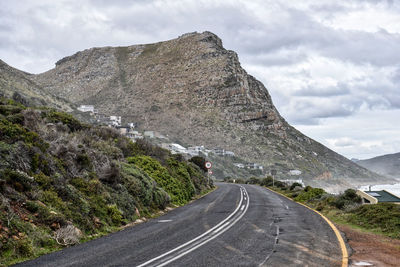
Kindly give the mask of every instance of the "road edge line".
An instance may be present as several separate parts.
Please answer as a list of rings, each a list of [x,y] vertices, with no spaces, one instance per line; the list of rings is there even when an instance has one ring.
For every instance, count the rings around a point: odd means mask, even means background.
[[[276,193],[284,197],[293,202],[301,205],[316,213],[322,217],[328,224],[334,232],[341,248],[342,254],[342,267],[348,267],[348,251],[342,236],[339,231],[333,223],[325,216],[321,213],[314,209],[302,203],[296,201],[286,196],[279,192],[278,192],[266,187],[263,188],[265,188],[272,192]]]

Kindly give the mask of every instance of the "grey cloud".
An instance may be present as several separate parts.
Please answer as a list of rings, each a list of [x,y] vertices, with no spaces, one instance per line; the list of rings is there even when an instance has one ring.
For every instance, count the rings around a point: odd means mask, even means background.
[[[348,147],[352,146],[357,145],[357,141],[356,143],[355,141],[348,138],[342,138],[340,139],[335,141],[334,144],[335,146],[342,147]]]
[[[303,88],[299,90],[294,93],[295,96],[299,96],[320,97],[328,97],[335,96],[346,95],[350,94],[350,90],[344,85],[339,83],[337,86],[326,87],[322,88],[313,87],[309,86],[305,88]]]
[[[305,125],[314,124],[319,124],[320,120],[324,118],[339,117],[346,117],[351,115],[355,112],[357,103],[353,103],[352,105],[344,105],[341,100],[337,98],[329,100],[326,100],[319,98],[310,99],[306,98],[296,98],[291,101],[289,111],[286,112],[288,116],[289,121],[295,124],[301,124]]]

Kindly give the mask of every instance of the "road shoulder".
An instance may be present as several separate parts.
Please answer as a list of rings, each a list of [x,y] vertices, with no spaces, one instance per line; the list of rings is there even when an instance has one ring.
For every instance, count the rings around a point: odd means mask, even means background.
[[[336,224],[339,230],[346,234],[347,241],[352,249],[352,253],[349,259],[349,266],[387,266],[391,267],[400,266],[400,240],[398,240],[371,233],[362,232],[361,230],[355,229],[345,225],[340,225]],[[362,265],[363,261],[366,264]],[[355,265],[360,263],[361,265]],[[367,265],[368,263],[372,265]]]

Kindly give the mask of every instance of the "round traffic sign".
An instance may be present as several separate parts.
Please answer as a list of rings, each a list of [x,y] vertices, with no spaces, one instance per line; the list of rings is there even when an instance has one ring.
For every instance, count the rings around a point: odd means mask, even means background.
[[[205,167],[208,169],[210,169],[212,166],[211,162],[207,161],[206,163],[205,161]]]

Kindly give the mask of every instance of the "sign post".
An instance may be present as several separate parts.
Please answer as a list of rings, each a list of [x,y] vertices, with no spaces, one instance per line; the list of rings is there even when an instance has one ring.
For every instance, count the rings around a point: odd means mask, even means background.
[[[212,165],[212,163],[208,161],[206,161],[205,164],[205,168],[208,169],[207,176],[208,180],[208,184],[209,184],[210,176],[212,173],[211,169]]]
[[[274,177],[277,173],[277,170],[273,169],[272,171],[271,169],[271,173],[273,180],[273,188],[274,186]]]

